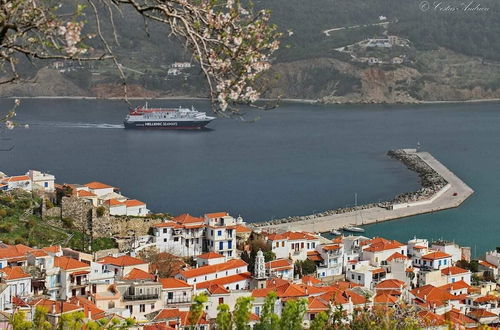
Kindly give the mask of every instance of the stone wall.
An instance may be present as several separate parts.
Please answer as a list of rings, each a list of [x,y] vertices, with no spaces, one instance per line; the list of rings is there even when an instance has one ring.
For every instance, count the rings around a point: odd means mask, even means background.
[[[150,217],[139,217],[113,216],[109,214],[109,208],[105,207],[102,215],[98,216],[96,207],[93,207],[91,203],[82,199],[74,197],[63,197],[61,205],[61,214],[62,218],[72,218],[76,229],[87,232],[92,231],[94,237],[117,237],[140,236],[148,234],[150,227],[163,221],[162,219]]]

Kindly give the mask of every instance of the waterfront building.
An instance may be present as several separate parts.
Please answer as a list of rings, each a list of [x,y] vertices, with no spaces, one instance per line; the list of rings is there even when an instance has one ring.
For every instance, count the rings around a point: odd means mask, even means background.
[[[333,243],[331,244],[324,244],[316,246],[316,253],[308,253],[308,259],[315,261],[317,267],[316,274],[318,278],[333,278],[334,276],[338,276],[342,274],[343,267],[344,263],[344,251],[343,244],[339,243]]]
[[[440,251],[449,254],[451,257],[452,263],[454,263],[465,258],[462,257],[462,251],[461,247],[456,244],[456,243],[443,240],[438,240],[440,241],[434,241],[431,245],[431,249],[435,251]]]
[[[497,247],[496,250],[486,252],[485,261],[497,267],[498,268],[500,268],[500,247]]]
[[[452,256],[447,253],[439,251],[433,251],[435,252],[430,252],[420,257],[413,257],[413,264],[414,266],[424,270],[437,270],[448,267],[452,265]]]
[[[206,251],[212,251],[225,256],[228,258],[236,258],[236,226],[244,224],[243,219],[239,217],[235,219],[226,212],[219,212],[217,213],[209,213],[204,215],[205,226],[206,228],[205,232],[204,249]]]
[[[3,190],[7,190],[20,189],[27,191],[31,191],[32,189],[32,183],[30,177],[27,175],[19,175],[21,176],[17,176],[5,177],[1,179],[1,183],[3,184]]]
[[[289,232],[279,233],[267,234],[267,244],[275,254],[276,258],[298,260],[303,260],[307,259],[307,253],[316,250],[316,246],[320,245],[320,239],[318,235],[313,233],[288,231]]]
[[[31,180],[33,190],[42,190],[46,192],[54,192],[55,190],[55,176],[50,174],[41,172],[36,170],[29,170],[27,174]]]
[[[371,240],[364,241],[362,244],[361,260],[368,260],[371,266],[377,267],[381,265],[383,261],[387,260],[391,256],[395,253],[398,253],[404,256],[408,255],[407,254],[407,246],[397,241],[393,240],[389,240],[382,238],[378,237]]]
[[[441,269],[441,273],[442,275],[446,280],[446,284],[462,281],[468,284],[469,286],[471,283],[471,271],[454,266],[452,266],[445,268]]]

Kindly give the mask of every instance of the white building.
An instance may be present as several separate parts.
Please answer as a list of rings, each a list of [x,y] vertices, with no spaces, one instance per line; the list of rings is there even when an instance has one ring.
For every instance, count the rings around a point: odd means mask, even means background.
[[[432,243],[431,248],[432,250],[439,251],[446,253],[450,255],[453,263],[463,259],[462,256],[462,250],[459,245],[455,243],[441,240],[442,241],[436,241]]]
[[[453,283],[461,281],[463,281],[469,285],[471,284],[471,273],[469,270],[463,269],[459,267],[453,266],[441,269],[441,273],[442,275],[446,280],[446,284]]]
[[[0,306],[4,306],[2,311],[9,309],[11,310],[15,308],[12,304],[12,298],[17,297],[23,299],[28,298],[31,294],[31,282],[32,278],[31,275],[26,273],[22,268],[18,266],[8,267],[0,269],[0,279],[1,283],[6,285],[2,292],[0,296]]]
[[[377,267],[381,265],[382,261],[384,261],[388,258],[395,253],[399,253],[405,256],[407,255],[407,246],[397,241],[393,240],[387,240],[383,238],[377,238],[363,242],[363,247],[362,254],[360,259],[369,261],[370,265]]]
[[[178,256],[187,257],[200,255],[203,251],[203,245],[205,225],[203,218],[194,217],[188,214],[181,214],[170,221],[166,221],[162,223],[153,226],[153,232],[157,249],[161,252],[167,252]]]
[[[205,283],[207,288],[212,283],[207,283],[214,280],[220,280],[224,278],[245,273],[245,274],[249,274],[247,268],[247,263],[239,259],[233,259],[224,263],[212,265],[206,265],[198,268],[180,271],[175,277],[184,281],[191,285],[195,286],[195,290],[200,288],[200,283]]]
[[[99,197],[103,196],[107,194],[112,193],[117,189],[109,185],[99,182],[91,182],[84,185],[84,186],[88,188],[90,192],[91,192]]]
[[[316,250],[316,246],[320,245],[320,239],[316,234],[305,232],[299,232],[290,231],[280,234],[268,234],[267,239],[267,243],[278,259],[282,259],[303,260],[307,259],[307,253]]]
[[[344,251],[343,244],[326,244],[322,245],[318,245],[316,248],[321,259],[317,264],[317,269],[316,273],[318,278],[337,276],[342,274],[343,267],[344,263]]]
[[[31,178],[27,175],[20,175],[22,176],[17,176],[5,177],[1,179],[1,184],[5,185],[4,190],[21,189],[27,191],[32,191],[32,187]]]
[[[346,268],[346,280],[355,283],[359,284],[369,289],[373,289],[375,285],[386,278],[386,272],[384,268],[370,266],[368,259],[364,261],[351,261]]]
[[[30,177],[32,184],[32,188],[34,189],[38,189],[43,190],[47,192],[54,192],[55,190],[54,184],[55,182],[55,176],[50,174],[41,172],[36,170],[29,170],[29,172],[25,174]]]
[[[205,232],[204,251],[212,251],[230,258],[236,257],[236,226],[244,224],[243,219],[239,217],[235,219],[226,212],[219,212],[215,213],[209,213],[204,215],[205,226],[206,228]]]
[[[193,291],[193,287],[185,282],[179,279],[171,278],[164,278],[158,280],[162,285],[162,300],[165,307],[170,308],[178,308],[182,310],[189,310],[192,301]]]
[[[150,212],[147,208],[145,203],[135,199],[129,199],[124,202],[124,203],[126,207],[126,215],[129,216],[147,216]]]
[[[288,259],[277,259],[266,263],[265,267],[270,277],[276,277],[287,280],[294,280],[294,269],[293,262]]]
[[[499,247],[495,250],[486,252],[485,260],[489,263],[497,267],[498,268],[500,268],[500,247]]]
[[[439,251],[435,251],[426,254],[420,257],[413,257],[413,265],[421,269],[428,270],[437,270],[448,267],[452,265],[452,256],[446,253]]]

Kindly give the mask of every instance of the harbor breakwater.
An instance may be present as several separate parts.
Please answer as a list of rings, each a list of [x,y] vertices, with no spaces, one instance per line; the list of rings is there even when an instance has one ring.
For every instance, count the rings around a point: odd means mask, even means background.
[[[398,149],[387,152],[388,156],[402,162],[406,167],[419,175],[421,188],[416,191],[399,194],[393,200],[325,211],[305,216],[292,216],[259,223],[250,224],[256,230],[266,228],[266,230],[280,229],[309,230],[324,232],[350,225],[359,225],[395,219],[459,206],[464,201],[472,194],[473,190],[464,183],[450,171],[428,153],[418,151],[414,149]],[[448,194],[451,188],[454,191]]]

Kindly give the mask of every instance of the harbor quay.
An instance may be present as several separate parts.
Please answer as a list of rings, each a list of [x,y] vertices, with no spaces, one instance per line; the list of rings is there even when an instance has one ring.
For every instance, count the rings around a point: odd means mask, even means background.
[[[372,204],[355,207],[350,210],[323,215],[328,212],[301,217],[297,220],[291,220],[271,221],[263,223],[253,224],[255,230],[262,230],[274,232],[287,231],[301,231],[328,232],[341,229],[347,226],[359,226],[381,222],[454,208],[459,206],[475,192],[471,188],[440,162],[429,153],[412,149],[403,149],[396,151],[404,157],[412,157],[425,164],[446,182],[440,189],[425,197],[409,201],[395,200],[391,202]]]

